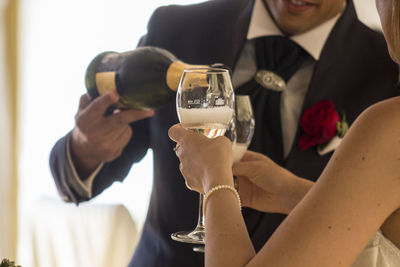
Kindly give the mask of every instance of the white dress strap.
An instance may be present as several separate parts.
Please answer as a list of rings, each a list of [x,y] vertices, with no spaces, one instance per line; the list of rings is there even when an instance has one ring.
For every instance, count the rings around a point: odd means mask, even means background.
[[[380,230],[374,235],[374,236],[359,256],[356,261],[351,267],[391,267],[400,266],[400,251],[398,247],[394,245],[391,241],[384,236]]]

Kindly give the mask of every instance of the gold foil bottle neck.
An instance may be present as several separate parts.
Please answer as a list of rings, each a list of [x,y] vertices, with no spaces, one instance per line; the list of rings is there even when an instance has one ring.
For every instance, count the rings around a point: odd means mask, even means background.
[[[167,85],[172,91],[177,91],[182,74],[184,70],[184,69],[193,68],[201,68],[208,67],[205,65],[195,65],[187,64],[181,61],[177,60],[177,61],[172,62],[167,71],[166,77],[166,81]],[[207,84],[206,77],[206,75],[199,74],[199,80],[203,80],[202,84]]]

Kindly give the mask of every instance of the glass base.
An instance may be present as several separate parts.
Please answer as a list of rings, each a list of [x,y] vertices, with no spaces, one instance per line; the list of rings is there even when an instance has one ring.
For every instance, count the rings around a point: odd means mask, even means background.
[[[204,253],[205,251],[205,247],[203,246],[197,246],[193,247],[193,249],[194,252]]]
[[[198,244],[205,244],[205,230],[201,228],[200,229],[196,228],[195,230],[191,231],[183,231],[171,234],[171,238],[176,241],[187,243]]]

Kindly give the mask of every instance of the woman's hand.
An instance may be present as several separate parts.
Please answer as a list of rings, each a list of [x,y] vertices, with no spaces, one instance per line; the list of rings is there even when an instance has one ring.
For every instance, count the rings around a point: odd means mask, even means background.
[[[303,197],[313,184],[312,182],[296,176],[287,170],[278,165],[263,154],[247,151],[240,162],[234,164],[233,169],[233,175],[237,176],[237,185],[243,206],[249,207],[255,209],[265,212],[288,214],[297,204]]]
[[[219,137],[212,139],[210,139],[203,135],[183,128],[180,124],[176,124],[169,129],[169,137],[177,143],[176,154],[180,161],[180,170],[185,179],[188,188],[203,194],[207,192],[214,186],[224,184],[229,185],[233,185],[232,165],[233,160],[231,143],[229,139],[225,137]]]

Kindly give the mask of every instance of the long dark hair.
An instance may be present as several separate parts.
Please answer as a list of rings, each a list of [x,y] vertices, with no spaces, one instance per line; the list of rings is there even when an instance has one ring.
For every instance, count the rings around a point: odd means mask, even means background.
[[[396,53],[397,57],[400,57],[400,0],[392,0],[392,27],[393,41],[394,46],[393,49],[394,51],[392,52]]]
[[[400,58],[400,0],[392,0],[392,25],[393,45],[394,45],[393,49],[393,53],[395,53],[397,58]],[[399,88],[400,86],[400,64],[399,66],[399,81],[397,85]]]

